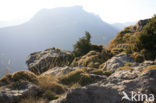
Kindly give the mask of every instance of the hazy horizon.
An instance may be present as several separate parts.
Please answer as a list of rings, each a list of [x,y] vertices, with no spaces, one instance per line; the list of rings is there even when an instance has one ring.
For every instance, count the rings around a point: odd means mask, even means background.
[[[116,1],[112,0],[97,0],[99,1],[94,0],[90,1],[86,0],[71,0],[67,1],[63,0],[16,0],[12,1],[10,0],[6,0],[4,1],[0,1],[0,15],[1,13],[0,20],[0,27],[10,26],[15,25],[21,24],[28,21],[29,20],[38,12],[43,9],[51,9],[61,7],[81,6],[82,6],[85,11],[90,12],[94,14],[99,16],[103,21],[111,24],[118,23],[135,22],[141,19],[144,19],[152,17],[156,12],[156,8],[155,10],[156,5],[156,1],[154,0],[120,0]]]

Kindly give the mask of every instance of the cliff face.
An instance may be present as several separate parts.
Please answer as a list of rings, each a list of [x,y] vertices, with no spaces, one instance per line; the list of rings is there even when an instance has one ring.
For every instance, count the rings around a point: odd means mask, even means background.
[[[34,72],[36,74],[40,74],[52,68],[57,66],[60,67],[69,65],[71,62],[73,57],[72,56],[71,52],[58,49],[52,48],[50,48],[44,51],[33,53],[29,55],[26,61],[27,64],[30,71]]]

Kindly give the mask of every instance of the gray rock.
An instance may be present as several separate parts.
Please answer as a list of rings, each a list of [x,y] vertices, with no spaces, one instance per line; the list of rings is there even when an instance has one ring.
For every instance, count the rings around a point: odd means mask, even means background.
[[[55,67],[51,69],[50,69],[47,71],[41,74],[44,75],[50,75],[55,76],[64,75],[76,69],[77,67],[72,68],[74,67],[72,67],[67,66],[63,67]]]
[[[33,84],[28,82],[25,82],[21,84],[23,85],[22,88],[18,89],[14,89],[7,87],[1,87],[0,90],[0,103],[18,103],[22,98],[32,95],[30,96],[34,96],[38,95],[39,92],[41,92],[40,88],[37,86]]]
[[[115,71],[112,75],[105,79],[100,81],[100,82],[93,84],[80,88],[73,89],[69,91],[66,95],[54,101],[50,101],[49,103],[137,103],[139,102],[134,102],[127,100],[123,99],[122,101],[123,91],[126,92],[129,97],[131,97],[131,93],[133,92],[137,93],[141,93],[149,95],[150,94],[156,95],[156,70],[149,70],[143,73],[139,71],[142,71],[147,65],[144,64],[150,64],[149,61],[145,61],[147,62],[141,63],[136,66],[132,67],[134,69],[128,70],[130,69],[125,70]],[[142,101],[141,103],[150,103],[148,102]],[[142,67],[138,67],[142,64]],[[154,102],[149,102],[152,103],[156,103]],[[140,70],[141,68],[142,70]]]
[[[113,57],[107,61],[106,61],[104,66],[103,67],[104,70],[108,70],[112,72],[115,72],[116,69],[120,67],[125,66],[123,65],[127,62],[131,62],[134,63],[135,62],[131,57],[126,54],[119,54]]]
[[[141,31],[146,24],[147,24],[149,19],[144,19],[146,20],[141,20],[137,22],[137,23],[133,28],[133,30],[137,31]]]
[[[50,48],[46,50],[41,52],[38,52],[30,54],[26,61],[27,66],[28,64],[28,69],[36,74],[40,74],[52,68],[57,66],[62,67],[70,64],[71,60],[72,60],[72,56],[71,52],[58,49],[52,48]]]

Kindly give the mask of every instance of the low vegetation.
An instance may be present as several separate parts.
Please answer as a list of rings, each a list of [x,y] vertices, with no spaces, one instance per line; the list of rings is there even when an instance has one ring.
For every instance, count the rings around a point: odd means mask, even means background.
[[[95,69],[89,73],[100,75],[104,75],[109,76],[112,74],[110,71],[106,71],[102,69]]]
[[[149,65],[151,66],[147,66],[147,67],[143,69],[141,73],[143,73],[150,70],[156,70],[156,65]]]
[[[124,67],[120,67],[117,69],[118,71],[123,70],[129,70],[134,69],[128,66],[122,66]]]
[[[65,85],[58,83],[58,81],[57,77],[52,76],[48,75],[44,76],[39,76],[38,79],[39,77],[39,82],[37,84],[42,90],[43,91],[42,96],[44,99],[52,100],[58,98],[59,96],[60,95],[61,95],[67,91],[67,87]]]
[[[60,82],[66,85],[71,85],[71,86],[75,84],[76,83],[77,83],[83,86],[84,85],[86,85],[90,83],[91,81],[92,83],[92,79],[90,75],[86,72],[86,68],[80,68],[78,69],[77,69],[61,77],[60,78]]]
[[[0,79],[0,86],[7,85],[11,83],[21,82],[26,81],[30,82],[37,83],[38,81],[37,77],[34,73],[26,71],[20,71],[16,72],[12,74],[7,74]]]
[[[109,50],[115,55],[119,53],[124,52],[131,54],[135,61],[136,60],[137,62],[141,62],[145,60],[154,60],[156,57],[156,15],[151,18],[152,19],[146,20],[148,21],[146,25],[140,30],[135,30],[134,26],[130,26],[125,28],[123,31],[119,32],[115,38],[115,39],[112,40],[108,47]]]
[[[111,53],[108,51],[104,49],[100,52],[95,51],[91,51],[87,53],[87,54],[81,57],[74,60],[71,65],[72,66],[74,67],[75,66],[89,67],[96,68],[100,68],[98,67],[111,57]]]

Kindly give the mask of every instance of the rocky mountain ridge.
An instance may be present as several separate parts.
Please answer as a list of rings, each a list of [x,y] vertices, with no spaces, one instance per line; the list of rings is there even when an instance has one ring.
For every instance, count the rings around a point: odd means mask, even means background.
[[[127,34],[131,36],[136,35],[142,36],[143,31],[149,30],[148,27],[151,24],[154,29],[153,23],[156,23],[156,22],[148,20],[144,20],[138,22],[135,26],[126,28],[117,35],[115,39],[111,42],[110,46],[111,48],[107,49],[97,45],[90,51],[84,55],[79,57],[74,57],[72,52],[54,48],[50,48],[44,51],[36,52],[29,55],[26,62],[28,67],[31,72],[25,71],[19,71],[12,74],[8,74],[4,76],[0,79],[0,102],[7,103],[70,103],[156,103],[156,60],[147,60],[141,56],[141,52],[134,53],[130,53],[126,51],[120,51],[116,52],[112,50],[119,44],[124,44],[123,40]],[[153,30],[151,34],[147,35],[155,35]],[[156,44],[152,42],[151,46]],[[80,38],[80,40],[86,40],[81,38]],[[122,41],[116,41],[120,39]],[[123,45],[119,47],[124,47]],[[135,96],[131,95],[134,94]]]

